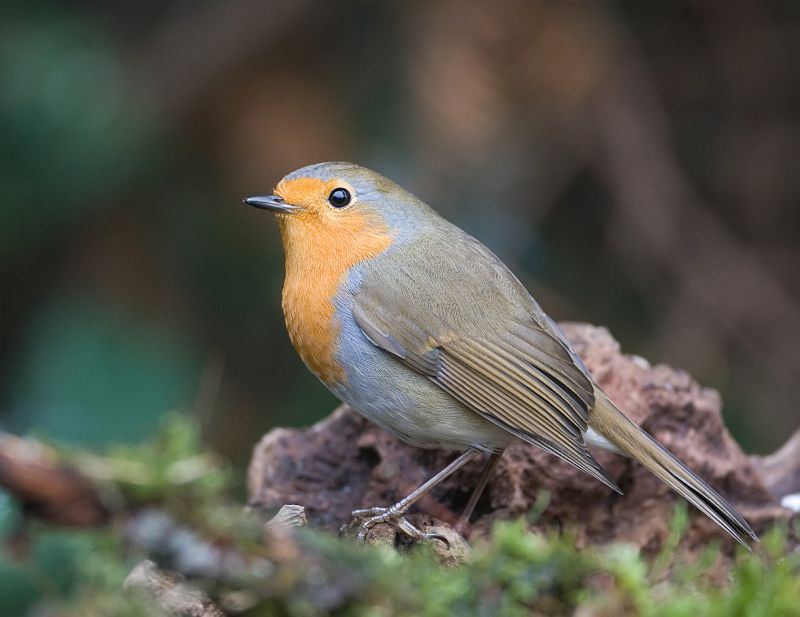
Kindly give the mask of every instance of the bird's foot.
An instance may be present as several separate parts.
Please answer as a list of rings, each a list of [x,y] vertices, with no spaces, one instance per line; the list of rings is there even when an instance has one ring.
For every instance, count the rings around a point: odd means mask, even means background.
[[[435,539],[449,545],[448,541],[444,536],[435,533],[423,532],[407,520],[404,515],[406,511],[399,508],[395,505],[388,507],[375,507],[363,509],[352,510],[350,523],[345,524],[339,532],[343,534],[348,532],[358,525],[358,531],[355,538],[362,544],[366,542],[373,527],[380,524],[388,524],[412,539],[418,542]]]

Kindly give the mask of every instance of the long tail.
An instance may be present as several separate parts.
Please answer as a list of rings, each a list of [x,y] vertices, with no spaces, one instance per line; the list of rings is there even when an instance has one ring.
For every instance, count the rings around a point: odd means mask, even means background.
[[[596,391],[596,405],[588,418],[590,426],[619,448],[623,453],[636,460],[716,523],[741,544],[749,549],[748,538],[757,541],[758,537],[735,508],[690,469],[623,414],[602,392]]]

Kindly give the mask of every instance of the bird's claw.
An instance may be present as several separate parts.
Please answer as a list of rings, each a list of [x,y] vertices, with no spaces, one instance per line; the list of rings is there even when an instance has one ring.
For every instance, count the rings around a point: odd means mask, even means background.
[[[388,507],[376,507],[354,510],[351,514],[351,520],[341,528],[340,533],[345,534],[351,530],[360,520],[359,529],[355,538],[362,544],[366,542],[373,527],[380,524],[386,524],[390,525],[415,541],[436,540],[442,541],[446,545],[450,545],[445,537],[436,533],[423,532],[406,519],[403,511],[393,506]]]

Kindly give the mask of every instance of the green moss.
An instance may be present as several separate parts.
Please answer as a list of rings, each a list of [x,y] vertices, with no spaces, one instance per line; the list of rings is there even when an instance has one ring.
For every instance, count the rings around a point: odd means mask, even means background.
[[[119,509],[111,526],[90,532],[54,530],[38,525],[28,526],[29,546],[26,556],[15,555],[7,548],[0,562],[0,597],[6,603],[2,615],[24,615],[35,609],[63,617],[94,615],[129,617],[152,613],[153,607],[140,607],[120,593],[124,577],[138,561],[150,555],[122,540],[126,523],[143,504],[168,516],[176,530],[190,530],[196,542],[224,548],[241,564],[214,577],[197,575],[192,582],[210,592],[224,607],[236,602],[245,617],[340,615],[346,616],[555,615],[630,615],[674,617],[727,616],[800,617],[800,554],[790,546],[788,529],[780,526],[767,532],[752,553],[740,549],[731,561],[714,543],[696,558],[689,558],[677,548],[689,522],[686,507],[677,508],[665,548],[654,558],[644,558],[636,546],[619,544],[578,549],[571,533],[532,534],[527,519],[497,523],[488,539],[476,543],[465,564],[455,568],[443,566],[427,544],[401,553],[387,547],[361,546],[319,530],[304,529],[294,538],[277,538],[261,543],[261,521],[244,513],[240,502],[230,496],[231,473],[213,454],[203,449],[196,427],[183,416],[171,416],[155,439],[138,446],[113,449],[100,456],[69,449],[69,458],[105,481],[118,497]],[[19,523],[19,513],[7,506],[9,527]],[[13,535],[7,530],[6,541],[10,547]]]
[[[263,601],[247,615],[429,615],[547,615],[594,614],[629,614],[649,616],[750,615],[790,616],[800,614],[800,554],[787,552],[786,530],[777,529],[769,533],[759,551],[738,553],[723,584],[716,583],[709,569],[718,565],[705,554],[695,561],[687,561],[674,550],[668,563],[647,562],[633,545],[616,545],[578,549],[570,535],[534,535],[527,532],[524,521],[497,523],[490,540],[476,546],[467,563],[457,568],[443,567],[424,546],[403,557],[388,548],[360,547],[317,531],[305,531],[300,538],[301,554],[294,562],[281,564],[283,573],[294,570],[295,576],[275,576],[260,587]]]

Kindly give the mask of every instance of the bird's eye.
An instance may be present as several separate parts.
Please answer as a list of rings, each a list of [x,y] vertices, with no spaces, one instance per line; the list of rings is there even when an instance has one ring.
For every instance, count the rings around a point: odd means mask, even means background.
[[[341,208],[348,205],[351,201],[351,196],[349,191],[343,188],[335,188],[330,194],[328,198],[329,203],[333,206],[337,208]]]

